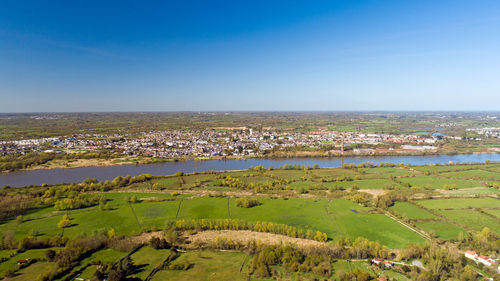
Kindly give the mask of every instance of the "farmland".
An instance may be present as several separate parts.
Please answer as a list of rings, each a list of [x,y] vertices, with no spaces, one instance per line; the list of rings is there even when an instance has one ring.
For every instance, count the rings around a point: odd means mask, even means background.
[[[101,211],[96,207],[65,212],[52,212],[38,218],[36,213],[26,217],[27,221],[20,224],[14,221],[2,225],[0,229],[15,229],[15,236],[20,237],[37,229],[39,237],[59,235],[62,231],[55,227],[64,214],[69,214],[72,220],[73,226],[65,229],[64,236],[74,238],[83,233],[91,234],[91,230],[105,230],[114,229],[118,235],[131,235],[140,233],[142,228],[151,229],[162,229],[166,222],[178,219],[238,219],[252,222],[267,221],[289,225],[304,229],[320,230],[331,237],[343,235],[353,239],[359,236],[381,243],[392,248],[403,248],[409,243],[422,243],[423,241],[419,236],[404,228],[386,216],[379,214],[369,214],[368,209],[344,199],[322,200],[301,198],[281,199],[260,199],[262,205],[251,208],[242,208],[236,207],[235,200],[230,198],[207,197],[188,198],[181,200],[158,202],[145,202],[144,199],[157,195],[144,193],[138,197],[142,202],[127,204],[122,198],[129,193],[107,193],[106,196],[114,210]],[[383,225],[383,231],[369,231],[363,229],[375,229]],[[350,225],[354,222],[360,228],[355,228]],[[388,235],[391,233],[400,233],[397,235]]]
[[[425,200],[419,201],[419,205],[420,204],[425,207],[431,209],[459,209],[482,208],[499,208],[499,200],[495,198],[455,198],[453,199],[441,199]]]
[[[395,272],[388,270],[381,270],[377,268],[372,267],[369,263],[361,261],[352,262],[346,261],[338,261],[333,264],[333,267],[336,271],[351,272],[354,270],[358,270],[364,272],[370,272],[368,273],[376,272],[377,275],[384,276],[392,279],[390,280],[405,281],[410,280],[405,275]]]
[[[4,247],[0,255],[0,271],[5,277],[37,279],[42,273],[54,280],[75,276],[88,280],[96,276],[107,276],[119,271],[130,279],[143,280],[151,274],[153,280],[201,278],[200,272],[225,280],[229,277],[236,280],[266,280],[271,277],[310,279],[328,277],[332,280],[342,280],[343,276],[385,276],[401,280],[413,279],[420,270],[410,266],[408,273],[398,267],[393,270],[381,270],[370,265],[366,258],[380,256],[410,262],[404,251],[417,247],[429,247],[435,243],[456,243],[457,247],[466,247],[464,237],[482,232],[485,225],[494,233],[500,233],[498,189],[494,186],[498,164],[411,167],[405,166],[367,166],[320,169],[294,166],[272,169],[257,167],[245,171],[229,172],[213,172],[159,176],[122,177],[106,183],[90,180],[77,184],[7,189],[2,192],[13,203],[33,196],[32,207],[3,219],[0,228]],[[317,256],[316,261],[297,257],[301,270],[290,263],[256,258],[269,246],[278,256],[291,249],[277,244],[251,246],[254,238],[234,240],[220,232],[210,236],[202,235],[205,230],[250,231],[267,234],[267,241],[287,241],[308,255]],[[73,247],[67,240],[88,244],[91,250],[68,265],[61,262],[62,255]],[[495,253],[494,241],[483,245],[485,252]],[[17,261],[29,257],[35,261],[25,266],[16,265]],[[32,243],[45,243],[42,249],[32,249]],[[207,238],[190,243],[190,236]],[[50,248],[56,253],[54,258],[46,253]],[[176,245],[182,252],[173,251],[170,245]],[[302,241],[313,240],[315,247]],[[329,256],[316,252],[329,251]],[[218,252],[223,249],[231,252]]]
[[[500,232],[500,223],[496,220],[478,212],[467,210],[441,210],[440,213],[461,225],[468,227],[479,232],[483,227],[487,226],[491,229],[496,232]]]
[[[234,252],[194,252],[183,255],[175,261],[175,264],[182,264],[186,262],[194,264],[193,268],[187,271],[181,270],[165,270],[156,275],[153,280],[205,280],[209,279],[218,280],[229,280],[242,281],[247,280],[247,274],[248,269],[245,268],[240,271],[241,264],[243,264],[248,257],[246,254]]]
[[[376,114],[365,112],[305,112],[301,113],[287,112],[236,112],[228,113],[216,112],[194,113],[185,112],[113,113],[106,113],[61,113],[17,114],[0,114],[0,139],[12,139],[45,137],[86,133],[109,134],[118,133],[126,131],[134,133],[155,130],[170,130],[183,129],[200,130],[208,128],[215,128],[220,129],[249,126],[254,127],[260,126],[277,128],[276,130],[307,132],[327,127],[331,130],[344,132],[357,131],[372,133],[388,132],[395,133],[413,133],[419,131],[423,128],[433,128],[437,121],[444,122],[442,114],[428,113],[424,114],[418,113],[408,115],[404,113]],[[446,120],[458,123],[462,126],[498,126],[498,121],[491,119],[487,121],[483,118],[486,114],[479,113],[472,115],[464,114],[459,117],[452,115],[446,116]],[[448,128],[450,133],[457,132],[461,134],[466,134],[464,127]],[[392,122],[386,122],[389,115]]]
[[[396,202],[390,209],[394,211],[409,218],[410,219],[422,219],[435,218],[436,216],[426,211],[425,210],[407,202]]]
[[[433,233],[438,237],[444,239],[457,239],[461,232],[463,235],[466,231],[462,228],[452,223],[451,223],[445,221],[433,220],[431,221],[422,221],[416,223],[417,227],[429,233]]]
[[[405,215],[409,219],[413,221],[420,229],[444,239],[454,239],[458,238],[459,234],[465,235],[465,230],[481,231],[486,226],[496,232],[500,232],[500,221],[495,216],[500,210],[500,204],[498,198],[486,197],[484,198],[461,198],[445,199],[417,200],[412,204],[405,202],[397,202],[391,209],[401,215]],[[427,211],[422,208],[424,208],[429,209]]]

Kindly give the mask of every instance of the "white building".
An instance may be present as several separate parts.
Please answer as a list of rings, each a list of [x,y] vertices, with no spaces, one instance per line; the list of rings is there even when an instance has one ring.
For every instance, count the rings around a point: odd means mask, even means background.
[[[474,251],[466,251],[464,255],[468,258],[471,259],[477,263],[479,263],[479,262],[487,266],[491,266],[496,262],[491,257],[487,256],[480,256]]]
[[[475,261],[476,262],[477,262],[479,257],[475,251],[466,251],[465,253],[465,257],[466,257]]]
[[[493,265],[495,261],[493,260],[488,256],[480,256],[478,259],[478,261],[487,266],[491,266]]]

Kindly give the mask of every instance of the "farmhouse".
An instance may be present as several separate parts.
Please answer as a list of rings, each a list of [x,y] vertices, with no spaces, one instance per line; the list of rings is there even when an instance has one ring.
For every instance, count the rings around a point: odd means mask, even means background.
[[[29,258],[22,260],[18,260],[17,263],[18,265],[22,265],[27,264],[30,260],[30,258]]]
[[[474,251],[466,251],[464,255],[468,258],[471,259],[477,263],[479,262],[487,266],[491,266],[496,262],[491,257],[487,256],[480,256]]]
[[[393,267],[394,263],[390,261],[384,260],[386,261],[383,261],[384,266],[389,267]]]
[[[372,266],[374,264],[380,266],[380,265],[384,265],[386,267],[393,267],[394,263],[390,261],[378,258],[373,258],[371,261]]]
[[[387,281],[387,278],[385,277],[379,277],[378,276],[377,281]]]
[[[476,263],[478,260],[478,256],[476,252],[474,251],[466,251],[464,255],[466,255],[464,256],[475,261]]]
[[[479,256],[478,261],[487,266],[491,266],[496,262],[488,256]]]

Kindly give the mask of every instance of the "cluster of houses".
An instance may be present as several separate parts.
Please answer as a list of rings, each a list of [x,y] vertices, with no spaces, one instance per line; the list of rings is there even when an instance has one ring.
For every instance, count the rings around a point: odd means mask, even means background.
[[[390,261],[378,258],[374,258],[371,260],[371,264],[374,265],[376,265],[380,267],[384,266],[385,267],[392,268],[394,265],[394,263]]]
[[[368,134],[356,132],[339,132],[321,129],[315,132],[304,133],[298,132],[278,131],[272,128],[268,128],[256,131],[251,128],[242,127],[240,128],[210,129],[198,131],[181,130],[145,132],[138,134],[118,134],[106,135],[82,134],[69,137],[47,138],[10,141],[0,141],[0,155],[6,155],[15,153],[40,152],[70,152],[93,151],[103,149],[134,156],[148,156],[170,158],[196,157],[205,158],[220,156],[258,156],[272,150],[279,150],[294,147],[321,148],[332,144],[339,150],[352,144],[368,144],[373,145],[389,143],[396,144],[409,144],[414,145],[398,149],[390,149],[390,151],[380,151],[376,149],[370,149],[374,152],[390,152],[398,150],[403,152],[435,149],[429,145],[434,143],[438,140],[437,136],[406,134],[397,135],[389,134]],[[373,152],[359,150],[354,152],[362,153]]]
[[[373,258],[371,261],[371,265],[375,265],[379,267],[390,268],[394,267],[394,263],[388,260],[386,260],[379,258]],[[383,276],[379,276],[377,279],[377,281],[385,281],[389,280],[387,278]]]
[[[498,127],[486,127],[484,128],[477,128],[467,129],[467,131],[471,131],[476,133],[482,135],[489,137],[500,138],[500,128]]]
[[[494,265],[496,262],[496,260],[493,260],[491,257],[487,256],[479,255],[474,251],[466,251],[464,255],[468,258],[473,260],[473,261],[477,263],[481,263],[485,265],[490,267]],[[500,265],[498,269],[499,271],[500,269]]]

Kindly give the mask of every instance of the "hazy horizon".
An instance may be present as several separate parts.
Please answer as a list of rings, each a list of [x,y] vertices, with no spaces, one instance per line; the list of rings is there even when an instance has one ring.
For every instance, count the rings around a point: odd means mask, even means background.
[[[235,114],[242,113],[240,114],[251,113],[281,113],[286,114],[317,113],[321,114],[322,113],[328,114],[329,113],[347,113],[376,114],[393,113],[408,114],[412,113],[419,114],[432,113],[436,114],[440,113],[447,114],[452,114],[456,113],[463,114],[467,113],[488,114],[488,113],[495,114],[500,114],[500,110],[190,110],[178,111],[174,110],[164,111],[149,111],[143,110],[145,111],[48,111],[4,112],[0,112],[0,115],[11,115],[34,114],[91,114],[114,113],[136,113],[140,114],[142,113],[146,114],[151,113],[184,113],[207,114],[212,113],[223,114]]]

